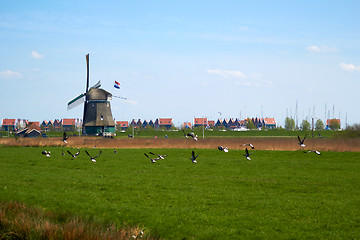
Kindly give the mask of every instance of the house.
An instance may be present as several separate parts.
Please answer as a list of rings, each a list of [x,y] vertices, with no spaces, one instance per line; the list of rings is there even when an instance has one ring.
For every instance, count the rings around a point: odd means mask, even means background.
[[[154,128],[155,128],[155,125],[153,121],[151,119],[148,124],[149,127]]]
[[[44,130],[45,131],[53,131],[54,129],[53,125],[53,121],[50,120],[50,121],[43,120],[41,124],[40,123],[40,128]]]
[[[205,128],[208,124],[208,119],[206,118],[194,118],[194,121],[193,125],[196,129],[196,127],[200,127],[205,126]]]
[[[333,124],[334,125],[337,125],[340,129],[341,123],[340,119],[327,119],[326,124],[326,128],[324,129],[328,130],[330,129],[335,130],[331,128]]]
[[[157,119],[158,123],[158,125],[160,128],[171,129],[169,128],[173,127],[173,125],[172,118],[161,118]]]
[[[55,131],[62,131],[62,128],[61,121],[57,119],[55,119],[53,123],[54,132]]]
[[[17,120],[15,119],[3,119],[2,123],[3,131],[15,131],[16,129]]]
[[[62,119],[62,123],[63,131],[76,131],[76,127],[77,128],[81,126],[81,123],[80,119],[72,118],[70,119]]]
[[[275,118],[264,118],[263,120],[263,124],[266,129],[276,129],[276,125]]]
[[[183,129],[191,129],[192,125],[191,122],[184,122],[182,126]]]
[[[130,124],[133,128],[138,128],[137,121],[134,120],[136,119],[133,119]]]
[[[209,127],[214,128],[215,124],[215,121],[213,120],[208,120],[208,125]]]
[[[41,131],[42,131],[39,125],[41,124],[38,122],[29,122],[27,127],[25,129],[19,130],[21,131],[16,132],[16,135],[20,137],[39,137],[41,135]]]
[[[125,130],[127,129],[129,125],[128,121],[116,121],[116,125],[119,130]]]

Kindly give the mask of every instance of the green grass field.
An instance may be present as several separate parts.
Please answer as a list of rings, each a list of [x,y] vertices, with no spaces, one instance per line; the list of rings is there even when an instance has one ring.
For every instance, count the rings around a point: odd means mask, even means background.
[[[0,201],[19,201],[31,206],[39,206],[45,210],[77,214],[85,218],[114,224],[138,225],[145,228],[151,235],[167,239],[355,239],[360,237],[360,152],[323,152],[321,156],[300,152],[256,151],[251,155],[252,161],[246,160],[242,151],[221,152],[215,149],[201,149],[195,150],[199,155],[197,165],[190,161],[191,149],[119,149],[116,155],[112,149],[105,149],[94,165],[83,150],[74,161],[70,155],[61,156],[61,147],[0,147]],[[150,151],[169,155],[166,159],[153,164],[143,154]],[[52,155],[49,159],[40,153],[44,150],[50,150]],[[99,149],[87,149],[90,153],[97,154]]]

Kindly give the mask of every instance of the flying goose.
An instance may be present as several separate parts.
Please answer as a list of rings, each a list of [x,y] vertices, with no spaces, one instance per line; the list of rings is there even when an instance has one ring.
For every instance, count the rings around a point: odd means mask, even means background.
[[[246,143],[241,146],[250,146],[253,150],[254,148],[254,146],[250,143]]]
[[[92,162],[94,163],[97,161],[95,159],[101,155],[102,153],[101,149],[99,153],[99,154],[93,157],[86,151],[88,150],[85,150],[86,154],[90,157]]]
[[[298,134],[298,139],[299,143],[298,143],[301,147],[305,147],[304,141],[305,141],[307,135],[306,134],[302,141],[299,136]]]
[[[251,160],[250,155],[253,153],[249,153],[248,149],[246,147],[245,151],[245,155],[243,156],[245,156],[247,160]]]
[[[73,154],[68,150],[67,151],[73,158],[77,158],[75,157],[78,156],[80,152],[80,149],[78,148],[76,149],[78,150],[77,153]]]
[[[67,141],[66,141],[69,137],[69,135],[68,137],[66,133],[64,130],[63,137],[63,142],[67,144]]]
[[[150,159],[152,163],[157,163],[155,162],[161,158],[157,157],[159,158],[153,158],[149,157],[145,152],[144,154],[145,156]]]
[[[47,150],[43,151],[42,150],[42,154],[46,156],[46,157],[50,157],[51,154],[50,151],[45,151]]]
[[[149,154],[155,155],[159,157],[159,159],[163,159],[168,156],[166,155],[162,155],[156,154],[152,152],[149,152]]]
[[[193,149],[192,153],[192,157],[190,159],[193,163],[197,163],[196,159],[198,156],[197,154],[195,157],[195,153]]]
[[[226,146],[225,148],[221,146],[218,146],[218,150],[223,151],[227,153],[228,152],[228,148]]]
[[[184,134],[185,138],[187,138],[192,137],[196,142],[198,140],[197,137],[198,136],[193,133],[194,132],[189,133],[185,133],[185,132],[186,131],[182,130]]]
[[[309,153],[313,152],[317,154],[317,155],[321,155],[320,151],[316,150],[310,150],[305,153]]]

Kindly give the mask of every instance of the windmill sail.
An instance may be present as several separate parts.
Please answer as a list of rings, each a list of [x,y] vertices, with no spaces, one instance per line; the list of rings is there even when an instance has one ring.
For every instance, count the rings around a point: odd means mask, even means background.
[[[75,107],[84,103],[84,98],[82,98],[86,95],[85,94],[81,94],[72,100],[68,102],[67,106],[67,110],[73,109]]]
[[[95,85],[90,88],[97,88],[101,87],[101,81],[99,80]]]

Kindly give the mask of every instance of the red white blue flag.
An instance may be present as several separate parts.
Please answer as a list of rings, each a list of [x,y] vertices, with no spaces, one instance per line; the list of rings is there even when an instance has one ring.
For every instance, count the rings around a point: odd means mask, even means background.
[[[116,81],[115,82],[114,87],[118,89],[120,89],[120,83]]]

